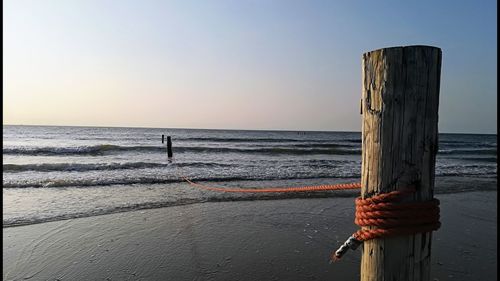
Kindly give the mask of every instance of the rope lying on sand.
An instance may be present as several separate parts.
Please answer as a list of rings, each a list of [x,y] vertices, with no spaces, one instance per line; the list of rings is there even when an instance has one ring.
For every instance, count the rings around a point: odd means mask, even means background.
[[[337,261],[350,249],[356,249],[363,242],[371,239],[430,232],[436,230],[440,227],[439,216],[439,200],[435,199],[423,202],[404,202],[402,201],[415,193],[415,188],[409,188],[376,195],[370,198],[363,199],[359,197],[355,199],[356,206],[355,223],[362,228],[349,237],[345,243],[336,251],[331,256],[331,261]],[[361,189],[361,183],[352,183],[328,185],[274,188],[252,188],[244,189],[228,188],[209,186],[193,182],[186,177],[182,178],[191,185],[210,191],[240,193],[262,193],[285,192],[307,192],[336,190]]]

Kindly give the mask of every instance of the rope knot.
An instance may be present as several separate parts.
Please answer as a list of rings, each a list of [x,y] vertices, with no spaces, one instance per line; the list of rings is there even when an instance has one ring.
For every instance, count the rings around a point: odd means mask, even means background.
[[[370,198],[363,199],[359,197],[355,200],[356,204],[355,223],[363,228],[353,234],[332,256],[333,261],[339,260],[345,254],[349,248],[354,249],[358,247],[363,242],[371,239],[404,235],[412,235],[418,233],[430,232],[436,230],[440,227],[439,216],[439,200],[435,199],[422,202],[401,202],[406,196],[414,194],[415,188],[406,189],[377,195]],[[353,248],[353,243],[357,245]]]

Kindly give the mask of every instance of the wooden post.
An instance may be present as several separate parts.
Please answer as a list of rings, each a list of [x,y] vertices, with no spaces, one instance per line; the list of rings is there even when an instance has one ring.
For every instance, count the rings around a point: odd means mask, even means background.
[[[164,142],[164,135],[162,133],[162,145]]]
[[[362,59],[363,82],[362,95],[363,100],[362,109],[362,183],[361,197],[366,198],[378,194],[400,189],[412,184],[416,187],[417,191],[412,201],[425,201],[433,199],[435,158],[438,147],[438,108],[440,81],[441,52],[439,48],[427,46],[407,46],[381,49],[365,53]],[[364,241],[361,265],[361,281],[376,280],[422,281],[430,279],[431,233],[413,235]]]
[[[167,152],[168,158],[171,158],[173,155],[172,150],[172,146],[171,137],[169,136],[167,136]]]

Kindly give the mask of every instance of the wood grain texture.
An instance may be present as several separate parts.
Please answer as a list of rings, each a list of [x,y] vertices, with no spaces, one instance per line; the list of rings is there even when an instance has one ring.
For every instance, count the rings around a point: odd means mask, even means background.
[[[441,50],[435,47],[425,46],[406,46],[380,49],[363,54],[362,63],[362,97],[363,101],[362,112],[362,197],[367,198],[376,194],[385,193],[412,185],[418,189],[411,201],[425,201],[433,198],[435,161],[438,144],[438,109],[440,84]],[[361,265],[361,281],[376,280],[430,280],[431,233],[364,241]]]

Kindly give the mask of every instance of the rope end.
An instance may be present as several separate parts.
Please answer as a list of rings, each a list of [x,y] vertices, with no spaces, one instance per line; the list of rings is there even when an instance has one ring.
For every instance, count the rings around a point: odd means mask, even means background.
[[[341,256],[337,256],[334,252],[334,254],[332,254],[330,258],[329,263],[330,264],[334,263],[340,260],[341,258]]]
[[[330,264],[333,262],[339,261],[346,252],[350,249],[354,250],[357,249],[362,242],[354,237],[355,236],[350,236],[332,255],[330,259]]]

